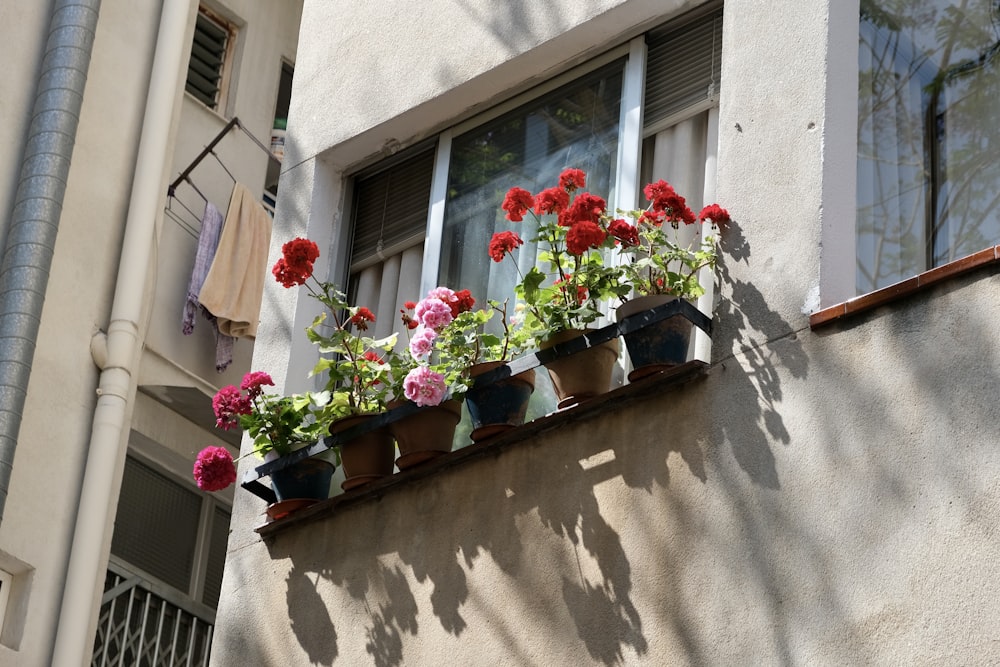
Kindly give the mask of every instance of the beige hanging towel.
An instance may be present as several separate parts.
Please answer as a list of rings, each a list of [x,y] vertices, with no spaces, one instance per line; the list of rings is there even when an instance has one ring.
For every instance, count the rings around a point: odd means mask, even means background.
[[[199,302],[216,317],[219,331],[233,337],[255,337],[258,325],[271,235],[271,219],[266,210],[245,185],[235,183],[219,243],[212,263],[198,296]]]

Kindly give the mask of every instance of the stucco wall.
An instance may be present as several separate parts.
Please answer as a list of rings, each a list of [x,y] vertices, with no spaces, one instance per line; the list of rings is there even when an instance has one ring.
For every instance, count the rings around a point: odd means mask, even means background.
[[[546,432],[500,454],[471,461],[259,541],[252,529],[262,522],[263,501],[239,490],[212,664],[541,665],[614,664],[992,664],[1000,660],[997,533],[1000,504],[995,437],[1000,350],[993,324],[1000,312],[1000,276],[994,268],[974,273],[847,323],[813,332],[806,317],[819,305],[822,269],[853,273],[853,262],[824,261],[825,250],[853,227],[853,193],[845,198],[844,183],[853,179],[851,113],[850,60],[856,51],[856,3],[803,3],[729,0],[726,4],[717,198],[737,219],[723,237],[711,372],[683,387],[658,390],[625,406]],[[606,36],[628,35],[649,21],[645,2],[619,2],[598,17],[564,3],[567,23],[527,22],[539,39],[522,43],[523,24],[501,22],[509,9],[479,3],[435,15],[460,37],[487,24],[517,53],[465,50],[469,70],[449,68],[458,57],[445,39],[418,58],[392,58],[401,93],[373,102],[359,94],[366,83],[394,75],[374,71],[426,27],[418,14],[385,41],[362,16],[347,15],[360,36],[355,50],[337,50],[327,31],[304,29],[299,60],[311,73],[292,101],[300,172],[286,194],[296,213],[278,217],[278,228],[334,236],[341,221],[341,167],[371,157],[390,139],[432,133],[450,118],[517,89],[510,66],[531,80],[592,50],[578,41],[554,57],[546,47],[586,26]],[[286,335],[297,314],[292,298],[270,289],[276,322],[258,343],[256,360],[291,377],[306,347]],[[307,2],[304,25],[318,25],[326,3]],[[334,109],[335,124],[319,112],[321,100]],[[631,29],[611,20],[626,13],[635,20]]]
[[[975,276],[838,330],[816,333],[801,330],[725,359],[707,377],[586,421],[405,487],[230,554],[213,664],[506,664],[991,664],[1000,659],[997,544],[1000,503],[994,424],[1000,413],[994,402],[999,361],[992,323],[999,313],[1000,275]],[[734,308],[756,309],[757,292],[734,299]],[[749,318],[740,333],[760,335]],[[941,335],[947,334],[948,354],[941,354]]]

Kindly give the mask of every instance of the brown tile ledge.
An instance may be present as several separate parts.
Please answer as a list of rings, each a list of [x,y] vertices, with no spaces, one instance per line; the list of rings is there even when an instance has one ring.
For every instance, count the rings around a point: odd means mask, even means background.
[[[463,447],[415,468],[399,472],[362,489],[346,492],[257,527],[255,531],[265,539],[294,526],[321,519],[334,513],[340,508],[356,503],[377,500],[395,487],[434,475],[445,469],[461,465],[467,461],[495,455],[501,451],[530,440],[538,434],[609,411],[642,395],[648,395],[651,389],[666,389],[681,385],[708,372],[710,364],[695,360],[615,389],[601,396],[544,416],[488,440]]]
[[[810,315],[810,328],[814,330],[834,322],[875,308],[909,296],[930,286],[981,267],[994,264],[1000,264],[1000,244],[916,275],[908,279],[820,310]]]

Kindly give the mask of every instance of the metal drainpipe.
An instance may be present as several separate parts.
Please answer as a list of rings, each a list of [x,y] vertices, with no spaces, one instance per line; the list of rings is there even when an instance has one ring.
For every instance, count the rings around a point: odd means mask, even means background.
[[[191,43],[185,39],[189,18],[196,9],[198,0],[163,0],[143,119],[107,338],[107,359],[101,371],[84,475],[53,649],[52,666],[89,665],[101,589],[106,571],[110,534],[106,533],[118,493],[114,480],[124,464],[128,411],[135,392],[134,371],[138,363],[143,333],[140,328],[155,237],[155,223],[166,196],[169,139],[174,107],[180,90]]]
[[[100,7],[100,0],[56,0],[53,9],[9,228],[0,266],[0,522],[4,511],[42,310],[62,208]]]

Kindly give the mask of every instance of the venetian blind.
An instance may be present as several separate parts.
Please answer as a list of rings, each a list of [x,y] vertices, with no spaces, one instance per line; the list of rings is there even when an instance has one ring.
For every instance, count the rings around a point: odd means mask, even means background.
[[[680,25],[672,24],[651,31],[646,35],[647,53],[644,118],[645,127],[654,129],[691,107],[712,102],[718,95],[721,77],[722,9],[718,10]]]
[[[434,147],[428,147],[372,174],[361,174],[355,178],[354,191],[351,273],[355,273],[422,241],[425,237],[434,157]]]

